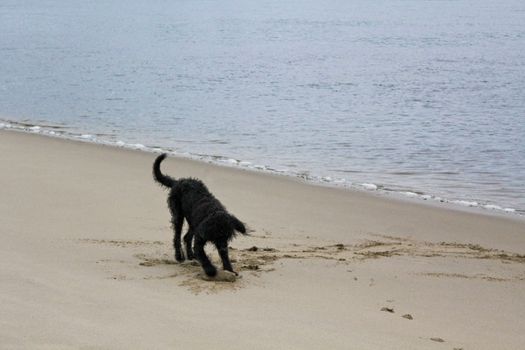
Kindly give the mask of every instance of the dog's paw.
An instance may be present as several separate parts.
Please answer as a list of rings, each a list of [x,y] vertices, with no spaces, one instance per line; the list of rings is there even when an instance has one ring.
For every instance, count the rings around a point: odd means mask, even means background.
[[[181,253],[179,254],[175,254],[175,257],[176,261],[180,262],[184,262],[185,260],[185,256]]]
[[[235,282],[237,278],[236,274],[229,271],[223,270],[218,270],[215,276],[209,276],[204,273],[200,273],[199,272],[198,277],[206,281],[210,281],[229,282]]]

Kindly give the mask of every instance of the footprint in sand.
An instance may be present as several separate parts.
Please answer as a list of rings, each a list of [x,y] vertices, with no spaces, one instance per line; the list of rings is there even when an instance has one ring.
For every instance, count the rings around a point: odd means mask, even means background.
[[[429,339],[435,342],[439,342],[441,343],[445,342],[442,338],[436,337],[434,337],[432,338]]]

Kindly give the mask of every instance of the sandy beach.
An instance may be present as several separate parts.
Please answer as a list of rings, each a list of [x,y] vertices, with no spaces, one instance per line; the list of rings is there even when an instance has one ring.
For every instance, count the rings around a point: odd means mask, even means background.
[[[201,178],[221,201],[250,228],[250,235],[238,237],[231,245],[232,261],[242,277],[233,283],[203,281],[196,277],[201,267],[189,262],[175,264],[171,243],[172,235],[165,191],[153,182],[150,169],[156,154],[9,131],[0,131],[0,349],[425,349],[522,349],[525,342],[525,220],[517,216],[459,209],[453,206],[390,198],[376,194],[310,185],[298,180],[170,157],[163,165],[163,172],[176,177],[191,176]],[[216,251],[208,250],[217,262]]]

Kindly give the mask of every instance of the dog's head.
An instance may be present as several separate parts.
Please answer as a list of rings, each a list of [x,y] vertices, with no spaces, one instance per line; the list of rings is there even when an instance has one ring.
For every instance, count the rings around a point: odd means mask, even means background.
[[[210,215],[200,223],[199,228],[205,239],[209,241],[232,240],[236,235],[236,231],[243,233],[246,231],[244,225],[240,221],[230,214],[224,211],[217,211]]]

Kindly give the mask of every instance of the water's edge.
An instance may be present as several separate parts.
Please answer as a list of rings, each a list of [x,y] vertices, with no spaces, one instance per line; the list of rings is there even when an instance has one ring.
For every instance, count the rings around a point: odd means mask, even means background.
[[[182,152],[169,148],[163,148],[135,143],[129,143],[119,140],[109,140],[102,135],[98,136],[87,133],[78,133],[67,130],[64,126],[48,125],[39,125],[28,122],[21,122],[0,118],[0,130],[10,130],[64,139],[99,144],[114,147],[137,150],[152,153],[165,153],[176,156],[221,166],[234,167],[250,171],[261,172],[292,177],[314,185],[320,185],[345,189],[371,192],[386,196],[394,196],[438,203],[444,203],[453,205],[457,208],[466,207],[477,209],[485,213],[490,212],[521,216],[525,216],[525,211],[504,207],[498,205],[465,200],[452,200],[421,192],[394,191],[383,187],[372,182],[356,183],[329,177],[306,176],[304,172],[285,171],[274,168],[268,165],[262,165],[218,155],[205,155]]]

